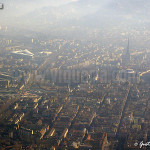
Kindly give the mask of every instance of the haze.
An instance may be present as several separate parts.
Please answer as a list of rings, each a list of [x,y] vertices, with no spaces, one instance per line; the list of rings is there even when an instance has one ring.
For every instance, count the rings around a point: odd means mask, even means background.
[[[95,0],[94,1],[88,0],[53,0],[47,1],[49,0],[43,0],[42,2],[38,0],[34,1],[24,0],[12,0],[6,1],[2,0],[1,2],[4,3],[5,9],[0,11],[1,22],[0,23],[1,26],[5,25],[9,27],[14,26],[16,27],[29,29],[38,31],[48,27],[58,26],[61,28],[68,26],[72,27],[73,26],[98,28],[103,25],[106,26],[106,25],[117,26],[121,23],[125,23],[130,24],[130,26],[137,24],[138,25],[143,25],[143,23],[146,27],[149,22],[148,18],[150,13],[149,12],[150,1],[144,0],[125,0],[127,1],[121,0],[101,0],[103,1]]]

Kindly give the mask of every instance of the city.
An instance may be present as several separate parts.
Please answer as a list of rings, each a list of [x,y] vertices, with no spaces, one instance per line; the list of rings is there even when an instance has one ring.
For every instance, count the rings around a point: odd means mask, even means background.
[[[13,35],[10,27],[0,24],[0,150],[84,150],[126,150],[149,149],[150,132],[150,53],[149,36],[150,32],[145,26],[143,30],[130,29],[125,27],[121,32],[121,27],[109,29],[88,29],[80,30],[87,32],[83,35],[76,35],[79,31],[74,35],[72,35],[76,29],[67,30],[64,26],[59,36],[59,31],[53,32],[48,36],[40,32],[23,30]]]

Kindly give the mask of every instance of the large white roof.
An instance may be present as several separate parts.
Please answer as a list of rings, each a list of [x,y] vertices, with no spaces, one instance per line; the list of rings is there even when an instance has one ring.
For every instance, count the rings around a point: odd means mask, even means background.
[[[11,53],[15,54],[24,55],[30,56],[34,56],[35,55],[28,50],[26,48],[25,50],[14,51]]]

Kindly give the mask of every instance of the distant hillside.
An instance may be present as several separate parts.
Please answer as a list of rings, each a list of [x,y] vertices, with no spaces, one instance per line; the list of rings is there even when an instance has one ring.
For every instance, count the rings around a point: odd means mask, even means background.
[[[73,1],[69,3],[55,7],[49,6],[47,7],[43,7],[39,9],[36,9],[27,13],[26,14],[19,17],[14,17],[10,19],[11,21],[11,25],[17,26],[34,30],[45,30],[55,28],[68,28],[77,27],[82,28],[87,27],[91,28],[116,26],[125,25],[133,26],[138,25],[138,26],[142,25],[142,26],[149,23],[150,7],[150,1],[148,0],[80,0],[76,1]]]

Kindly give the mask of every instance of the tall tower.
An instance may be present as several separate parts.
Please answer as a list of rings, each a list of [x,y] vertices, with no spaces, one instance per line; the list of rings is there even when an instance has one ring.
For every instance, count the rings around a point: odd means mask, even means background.
[[[128,43],[127,48],[123,55],[122,56],[122,65],[127,67],[128,66],[129,66],[131,58],[130,54],[129,45],[129,37],[128,39]]]
[[[126,59],[130,61],[131,58],[130,57],[129,44],[129,37],[128,40],[128,44],[126,54]]]

